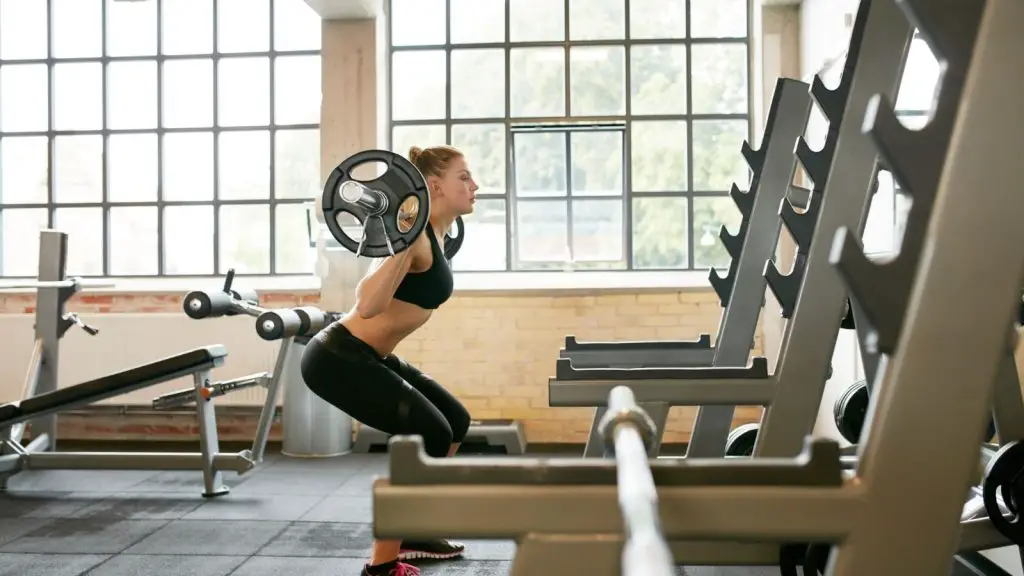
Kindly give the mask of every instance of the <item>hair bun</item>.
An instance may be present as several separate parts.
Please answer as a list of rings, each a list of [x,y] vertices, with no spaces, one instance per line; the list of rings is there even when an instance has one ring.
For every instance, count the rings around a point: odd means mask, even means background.
[[[411,146],[408,152],[408,159],[414,164],[416,164],[423,152],[423,149],[417,146]]]

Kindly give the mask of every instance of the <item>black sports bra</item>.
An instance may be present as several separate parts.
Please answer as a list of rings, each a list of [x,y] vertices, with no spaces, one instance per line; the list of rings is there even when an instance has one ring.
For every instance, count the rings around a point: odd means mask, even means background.
[[[429,222],[425,229],[431,246],[432,264],[427,271],[416,273],[407,273],[395,291],[394,298],[427,309],[437,309],[450,298],[453,292],[454,282],[453,273],[434,232]]]

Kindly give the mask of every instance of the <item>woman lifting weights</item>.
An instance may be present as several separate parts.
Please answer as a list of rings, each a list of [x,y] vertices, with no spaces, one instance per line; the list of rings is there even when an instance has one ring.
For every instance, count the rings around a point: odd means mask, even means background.
[[[477,188],[462,152],[448,145],[421,149],[413,146],[408,157],[424,176],[430,192],[430,217],[423,232],[405,252],[377,261],[356,287],[356,305],[343,317],[317,334],[309,343],[302,358],[301,371],[307,386],[318,396],[360,422],[388,434],[421,435],[427,453],[433,457],[453,456],[471,424],[468,410],[439,383],[392,353],[400,342],[427,322],[433,312],[449,299],[453,291],[453,274],[443,252],[444,235],[457,217],[472,213]],[[417,576],[420,571],[402,561],[415,558],[447,559],[461,556],[465,546],[442,540],[426,542],[374,541],[371,560],[363,567],[362,576]]]

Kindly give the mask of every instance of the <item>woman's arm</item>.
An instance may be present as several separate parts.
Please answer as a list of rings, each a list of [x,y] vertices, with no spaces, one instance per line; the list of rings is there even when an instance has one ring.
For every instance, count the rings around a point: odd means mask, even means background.
[[[358,284],[356,290],[356,311],[362,319],[368,319],[381,314],[389,305],[398,286],[410,269],[414,259],[412,254],[414,250],[411,247],[400,254],[375,261],[370,271]]]

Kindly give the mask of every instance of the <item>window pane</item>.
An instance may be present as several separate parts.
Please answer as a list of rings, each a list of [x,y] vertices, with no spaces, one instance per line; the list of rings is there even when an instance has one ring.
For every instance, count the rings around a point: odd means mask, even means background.
[[[158,274],[157,207],[111,207],[109,215],[109,274],[120,276],[145,276]]]
[[[218,198],[222,200],[269,198],[270,178],[270,131],[221,132],[218,137],[218,161],[219,165],[218,184]]]
[[[214,273],[214,247],[213,242],[214,220],[214,206],[166,206],[163,211],[163,229],[164,275],[201,275]]]
[[[451,117],[456,118],[484,118],[505,116],[505,49],[469,49],[451,51]],[[487,71],[486,76],[481,75],[481,71]]]
[[[219,61],[218,87],[218,126],[241,126],[268,125],[270,121],[270,97],[269,58],[260,57],[250,58],[227,58]]]
[[[616,116],[625,114],[625,48],[620,47],[574,47],[570,49],[570,61],[571,111],[573,116]]]
[[[54,228],[68,234],[68,248],[66,272],[68,276],[103,276],[103,246],[104,234],[103,211],[100,207],[94,208],[59,208],[54,211]]]
[[[213,61],[205,59],[167,60],[163,65],[162,100],[162,122],[164,127],[173,128],[200,127],[208,127],[213,125]]]
[[[559,41],[565,40],[565,0],[509,0],[510,24],[510,42]]]
[[[517,269],[564,269],[570,258],[568,241],[567,204],[563,201],[516,201],[516,227]],[[467,238],[471,231],[467,225]]]
[[[279,57],[275,59],[275,110],[274,123],[279,125],[286,124],[315,124],[319,122],[321,111],[321,56],[293,56]]]
[[[106,44],[107,54],[111,56],[129,56],[154,55],[157,51],[156,38],[157,2],[128,2],[117,0],[106,0]]]
[[[168,201],[182,201],[213,200],[214,149],[212,133],[170,133],[163,136],[162,198]]]
[[[740,151],[743,142],[747,137],[748,126],[746,120],[711,121],[696,119],[693,123],[693,137],[694,189],[698,191],[726,191],[735,183],[742,189],[746,189],[746,185],[749,181],[749,169]]]
[[[687,191],[687,127],[685,121],[634,121],[631,128],[631,187],[633,191]]]
[[[694,268],[728,268],[731,259],[722,244],[719,237],[721,227],[725,225],[730,232],[735,234],[739,229],[742,217],[734,201],[728,195],[719,197],[697,197],[693,199]]]
[[[59,130],[96,130],[102,128],[103,96],[102,63],[75,63],[73,64],[58,64],[54,66],[54,129]]]
[[[631,64],[631,114],[637,115],[687,114],[687,90],[686,45],[634,45],[630,50]]]
[[[566,167],[568,163],[566,156],[566,132],[541,132],[539,133],[522,133],[514,134],[513,141],[515,148],[514,162],[516,197],[560,197],[566,195],[567,183]]]
[[[564,48],[526,48],[510,50],[510,77],[511,117],[522,117],[565,116],[565,105]]]
[[[17,59],[44,59],[48,53],[47,4],[37,0],[5,0],[0,3],[0,59],[12,60]]]
[[[929,115],[908,115],[900,114],[898,117],[903,125],[912,130],[921,130],[929,121]]]
[[[894,242],[895,222],[895,195],[894,184],[891,172],[880,170],[877,177],[878,187],[871,200],[862,236],[862,243],[866,255],[891,252],[898,250]]]
[[[618,131],[596,131],[594,132],[576,132],[571,134],[572,195],[580,196],[614,196],[623,194],[623,133]]]
[[[410,147],[415,146],[426,148],[432,146],[442,145],[446,143],[446,131],[444,125],[417,125],[413,126],[395,126],[392,131],[392,144],[391,150],[407,158]]]
[[[157,128],[157,63],[153,61],[135,61],[133,62],[111,62],[108,67],[107,126],[112,129],[140,129]],[[118,0],[118,4],[125,3]]]
[[[100,0],[50,0],[52,19],[52,38],[53,58],[77,58],[98,57],[102,55],[102,5]]]
[[[928,111],[932,109],[940,72],[940,66],[928,45],[926,41],[920,38],[915,38],[911,44],[907,61],[905,65],[896,103],[896,110],[907,110]]]
[[[747,36],[747,0],[690,0],[691,21],[691,35],[696,38],[729,37],[741,38]]]
[[[171,2],[165,1],[159,3],[161,7],[162,44],[161,49],[164,54],[176,55],[185,54],[208,54],[213,52],[213,8],[214,0],[175,0]]]
[[[107,159],[108,199],[112,202],[148,202],[157,200],[158,157],[157,134],[114,134],[109,137],[108,144]]]
[[[0,209],[0,269],[3,276],[37,276],[39,253],[39,231],[48,227],[48,210],[44,208],[34,208],[30,209]]]
[[[445,51],[426,51],[398,52],[392,55],[392,86],[391,90],[392,106],[392,116],[394,120],[440,119],[445,117],[446,83],[446,71],[447,67]]]
[[[103,200],[103,137],[98,135],[91,136],[57,136],[54,140],[54,201],[64,203],[99,202]]]
[[[275,136],[275,198],[313,198],[322,192],[320,169],[320,132],[317,128],[308,130],[279,130]]]
[[[693,114],[729,113],[745,113],[747,109],[747,46],[740,44],[721,44],[717,45],[700,44],[692,46],[693,88]]]
[[[46,137],[0,137],[0,204],[35,203],[46,203],[48,196],[48,141]]]
[[[32,65],[7,65],[0,67],[0,130],[8,132],[46,131],[49,125],[49,76],[46,64]]]
[[[630,0],[630,37],[636,39],[678,39],[686,37],[686,0]]]
[[[307,207],[300,203],[278,204],[275,210],[275,269],[275,273],[310,273],[314,270],[316,259],[316,250],[309,246],[309,235]]]
[[[232,267],[240,274],[266,274],[270,273],[269,256],[270,249],[269,205],[224,205],[219,208],[219,268],[218,273],[222,274]]]
[[[499,43],[505,41],[505,0],[450,0],[450,40],[453,44],[468,43]]]
[[[240,52],[261,52],[270,50],[270,0],[217,0],[217,51],[221,53]]]
[[[600,263],[599,268],[619,268],[624,265],[623,242],[623,203],[621,199],[595,200],[574,200],[572,206],[572,256],[574,262]],[[591,268],[596,266],[585,266]]]
[[[623,0],[569,0],[570,20],[570,40],[592,40],[623,39],[625,35],[625,4]]]
[[[632,203],[633,265],[634,269],[678,269],[687,267],[688,254],[687,241],[688,226],[687,197],[634,197]]]
[[[463,216],[467,239],[452,262],[452,269],[458,271],[503,271],[507,269],[506,248],[509,240],[506,219],[506,199],[486,199],[478,198],[475,203],[473,213]]]
[[[274,0],[274,50],[279,51],[319,50],[321,46],[321,17],[303,0]]]
[[[504,124],[481,124],[477,125],[453,125],[451,132],[451,144],[464,153],[474,178],[479,188],[477,195],[507,194],[506,173],[506,133]],[[477,206],[479,210],[480,201],[478,199]]]
[[[447,32],[446,27],[446,17],[445,0],[392,0],[390,9],[391,31],[391,42],[393,46],[424,45],[444,45]]]

